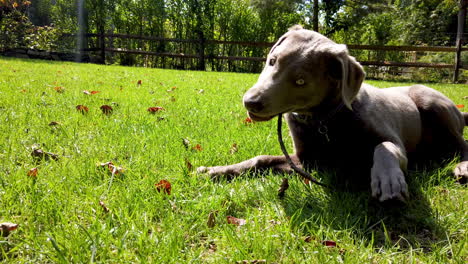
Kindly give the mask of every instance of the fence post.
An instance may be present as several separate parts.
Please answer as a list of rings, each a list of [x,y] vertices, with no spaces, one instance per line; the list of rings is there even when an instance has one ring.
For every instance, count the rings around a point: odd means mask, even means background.
[[[453,81],[454,83],[458,82],[459,72],[460,67],[461,69],[461,50],[463,42],[463,36],[465,25],[465,21],[467,12],[468,0],[460,0],[460,4],[459,7],[460,9],[458,15],[458,26],[456,44],[456,48],[455,63]]]
[[[206,43],[204,35],[202,31],[199,31],[199,54],[200,58],[199,61],[198,70],[206,71],[205,56],[205,45]]]

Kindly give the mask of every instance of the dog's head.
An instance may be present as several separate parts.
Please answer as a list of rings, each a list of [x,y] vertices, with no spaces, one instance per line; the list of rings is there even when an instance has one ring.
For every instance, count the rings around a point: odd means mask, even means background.
[[[295,112],[306,112],[322,103],[327,98],[331,96],[337,97],[342,100],[347,107],[351,109],[351,104],[359,91],[365,75],[361,66],[349,55],[345,45],[337,44],[319,33],[303,29],[299,26],[295,26],[280,38],[270,51],[266,64],[256,84],[246,92],[243,98],[244,105],[247,109],[251,118],[257,121],[266,121],[280,113]]]

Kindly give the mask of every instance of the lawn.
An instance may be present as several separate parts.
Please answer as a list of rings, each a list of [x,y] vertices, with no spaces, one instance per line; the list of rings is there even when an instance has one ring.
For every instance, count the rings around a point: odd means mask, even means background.
[[[259,75],[150,69],[0,58],[0,222],[12,222],[19,226],[6,237],[0,237],[0,262],[11,263],[89,262],[108,263],[234,263],[238,261],[276,263],[466,263],[468,259],[468,229],[467,189],[452,180],[451,173],[455,160],[445,166],[424,171],[411,171],[408,176],[412,199],[405,205],[384,207],[373,200],[367,191],[328,191],[316,186],[308,186],[296,177],[267,173],[261,177],[249,175],[231,180],[212,181],[207,175],[198,175],[192,170],[198,166],[231,164],[261,154],[281,154],[276,137],[276,122],[248,123],[241,101],[242,95],[256,80]],[[457,104],[468,104],[463,97],[468,95],[468,85],[427,84],[445,93]],[[278,198],[277,191],[283,177],[290,177],[290,187],[282,200]],[[395,86],[392,82],[368,81],[379,87]],[[104,114],[101,105],[112,106],[112,113]],[[163,179],[171,184],[170,194],[163,183],[157,186]],[[90,111],[77,111],[77,105],[86,106]],[[227,223],[230,216],[240,219],[237,223]],[[291,141],[287,136],[285,141],[291,152]],[[323,179],[327,175],[314,175]]]

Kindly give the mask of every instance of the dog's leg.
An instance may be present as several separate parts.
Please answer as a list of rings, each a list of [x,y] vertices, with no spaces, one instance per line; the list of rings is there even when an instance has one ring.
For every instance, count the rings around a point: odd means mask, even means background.
[[[377,145],[374,151],[374,155],[373,166],[371,170],[371,184],[372,196],[379,199],[381,202],[392,199],[397,199],[404,201],[408,196],[407,184],[405,180],[404,171],[406,171],[407,165],[407,160],[404,148],[388,141]]]
[[[225,166],[205,167],[201,167],[197,168],[197,173],[207,173],[213,177],[225,175],[228,176],[237,176],[243,173],[250,171],[256,172],[263,171],[268,169],[272,169],[276,172],[283,173],[289,173],[293,172],[284,156],[277,156],[261,155],[245,161],[235,164]],[[292,160],[298,167],[302,167],[300,162],[296,155],[291,155]]]

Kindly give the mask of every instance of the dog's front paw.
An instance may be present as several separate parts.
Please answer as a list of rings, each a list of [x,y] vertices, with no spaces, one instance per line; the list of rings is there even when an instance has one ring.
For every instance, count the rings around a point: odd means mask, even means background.
[[[409,196],[408,191],[407,184],[404,177],[404,173],[399,169],[395,169],[390,172],[386,174],[378,173],[373,173],[372,176],[371,182],[372,196],[382,202],[389,200],[393,200],[397,199],[401,201],[405,201]]]
[[[468,179],[468,161],[463,161],[456,166],[453,172],[454,172],[454,175],[457,181],[463,184],[466,184]]]
[[[236,176],[240,174],[236,169],[231,166],[233,165],[229,166],[222,166],[208,167],[202,166],[197,168],[197,173],[201,174],[205,173],[209,175],[209,176],[213,178],[217,178],[220,176]]]

